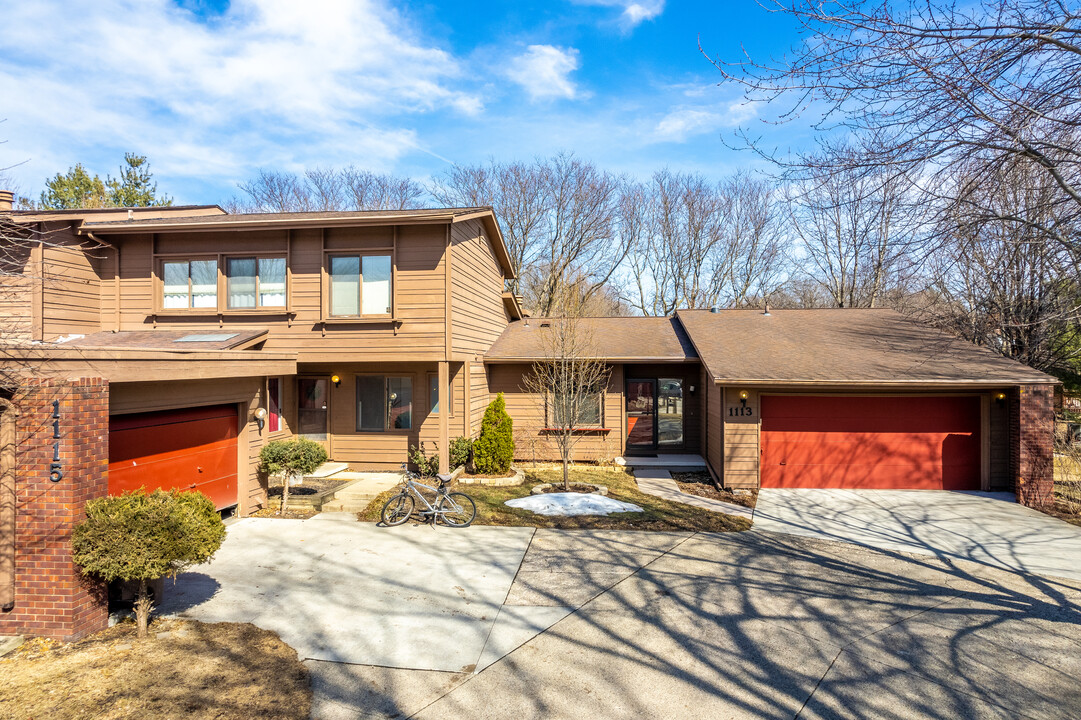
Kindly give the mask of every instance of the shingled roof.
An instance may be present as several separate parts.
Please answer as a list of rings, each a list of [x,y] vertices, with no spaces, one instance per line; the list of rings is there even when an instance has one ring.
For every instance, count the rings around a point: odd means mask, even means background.
[[[1057,379],[987,349],[910,320],[889,309],[833,309],[773,310],[767,315],[760,310],[684,310],[676,313],[710,374],[716,382],[767,385],[835,384],[840,385],[900,385],[1056,383]]]
[[[697,360],[697,354],[683,329],[674,317],[604,317],[600,318],[583,318],[579,321],[605,359],[615,362],[640,362],[649,361],[680,362]],[[493,362],[533,361],[545,357],[545,333],[555,320],[548,318],[528,318],[510,324],[485,355],[485,361]]]

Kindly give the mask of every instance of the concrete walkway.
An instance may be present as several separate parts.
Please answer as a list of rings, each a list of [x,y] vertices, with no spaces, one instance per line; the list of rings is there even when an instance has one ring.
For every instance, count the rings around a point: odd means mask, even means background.
[[[847,542],[873,548],[977,562],[1024,573],[1081,579],[1081,528],[1016,503],[1013,494],[963,492],[890,490],[761,489],[759,493],[752,530]]]
[[[652,468],[638,468],[633,472],[639,489],[644,493],[670,501],[681,503],[705,509],[751,519],[754,511],[744,506],[681,492],[668,469]]]

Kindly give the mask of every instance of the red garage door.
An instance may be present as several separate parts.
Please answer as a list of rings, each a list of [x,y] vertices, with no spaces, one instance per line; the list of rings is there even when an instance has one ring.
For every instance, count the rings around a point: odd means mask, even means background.
[[[109,493],[118,494],[143,487],[149,491],[156,489],[198,490],[208,495],[219,509],[237,504],[237,410],[235,404],[210,407],[117,416],[110,418]]]
[[[981,413],[979,397],[825,397],[764,395],[761,399],[762,435],[761,487],[772,488],[929,489],[980,490],[980,437]]]

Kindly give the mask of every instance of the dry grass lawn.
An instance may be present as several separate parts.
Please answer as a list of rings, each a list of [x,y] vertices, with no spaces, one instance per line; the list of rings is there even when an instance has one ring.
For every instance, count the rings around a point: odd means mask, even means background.
[[[1071,455],[1057,455],[1055,459],[1055,508],[1048,513],[1074,525],[1081,526],[1081,452],[1076,452]]]
[[[308,672],[293,649],[284,644],[277,635],[249,624],[205,624],[193,621],[157,620],[151,625],[151,639],[136,641],[134,623],[124,623],[70,645],[35,638],[0,660],[0,717],[13,720],[70,720],[92,717],[99,720],[182,718],[192,720],[264,718],[269,720],[308,719],[311,703]]]
[[[621,529],[630,530],[668,531],[678,530],[720,532],[749,530],[750,524],[746,519],[668,501],[640,492],[632,475],[622,470],[575,467],[571,472],[570,481],[607,485],[611,498],[641,506],[644,512],[621,513],[604,516],[580,516],[576,517],[542,516],[523,509],[506,506],[504,501],[527,496],[535,484],[562,482],[562,472],[556,469],[526,470],[526,482],[518,486],[500,487],[477,485],[462,485],[457,488],[471,496],[477,503],[477,517],[473,524],[488,525],[557,528]],[[359,516],[362,521],[378,522],[382,505],[399,490],[395,488],[380,495]]]

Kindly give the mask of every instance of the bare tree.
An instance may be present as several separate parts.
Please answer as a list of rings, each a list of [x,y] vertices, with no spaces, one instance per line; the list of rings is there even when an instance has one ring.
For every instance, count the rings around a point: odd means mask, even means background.
[[[523,389],[537,399],[546,420],[547,430],[560,455],[563,468],[563,488],[569,488],[569,465],[573,460],[575,447],[583,436],[583,427],[599,425],[603,416],[602,405],[611,370],[603,359],[603,354],[587,320],[582,318],[578,294],[568,293],[558,297],[555,316],[538,322],[541,335],[541,359],[537,360],[523,380]]]
[[[633,285],[633,304],[644,314],[667,315],[680,308],[697,308],[718,305],[741,306],[771,292],[780,280],[786,245],[778,204],[770,184],[740,172],[715,185],[699,175],[679,174],[665,170],[655,174],[648,186],[636,186],[620,209],[620,220],[634,246],[629,261]]]
[[[1058,226],[1063,233],[1067,225],[1055,218],[1031,215],[1054,207],[1045,199],[1059,191],[1057,185],[1035,162],[1018,157],[1010,168],[995,162],[974,162],[955,170],[954,183],[958,200],[941,220],[940,235],[946,240],[932,258],[934,275],[931,289],[939,296],[924,314],[929,320],[972,341],[1037,368],[1049,370],[1075,367],[1081,357],[1081,281],[1077,272],[1077,257],[1053,238],[1038,230],[1044,226]],[[1000,208],[1002,213],[1023,213],[1016,221],[989,221],[981,208]]]
[[[925,202],[958,200],[948,195],[950,169],[977,157],[1005,169],[1021,158],[1029,161],[1052,181],[1057,191],[1044,199],[1056,212],[1036,217],[993,206],[982,209],[1008,221],[1055,222],[1036,229],[1067,246],[1078,242],[1057,223],[1074,220],[1081,210],[1081,146],[1074,139],[1081,122],[1081,9],[1074,4],[1041,0],[981,0],[967,5],[935,0],[872,4],[854,0],[842,0],[825,4],[808,0],[783,0],[768,4],[772,10],[798,22],[807,40],[782,60],[714,61],[726,79],[744,85],[749,99],[780,108],[774,121],[811,120],[821,133],[875,139],[862,145],[861,167],[889,168],[918,184]],[[785,169],[799,172],[824,161],[834,168],[830,154],[778,156],[759,139],[744,135],[751,145]],[[841,164],[851,163],[851,157],[840,157]]]
[[[324,168],[307,169],[303,174],[263,170],[254,178],[238,186],[246,197],[227,203],[227,209],[233,212],[299,212],[357,210],[401,210],[421,207],[426,192],[420,184],[410,179],[390,175],[378,174],[350,166],[342,169]]]
[[[913,216],[918,206],[909,201],[907,178],[886,170],[863,168],[855,161],[820,172],[808,171],[803,182],[786,188],[790,225],[805,259],[803,274],[820,283],[835,307],[876,307],[882,305],[886,292],[896,284],[912,263],[912,253],[919,249],[921,240],[919,227]]]
[[[624,179],[599,169],[593,164],[564,153],[545,160],[522,163],[499,164],[493,161],[486,166],[456,167],[433,184],[431,192],[442,204],[492,206],[500,219],[512,258],[520,272],[519,280],[511,283],[511,289],[524,296],[526,305],[536,314],[548,316],[559,301],[564,288],[573,282],[584,301],[607,291],[629,250],[629,244],[617,229],[618,210]]]

